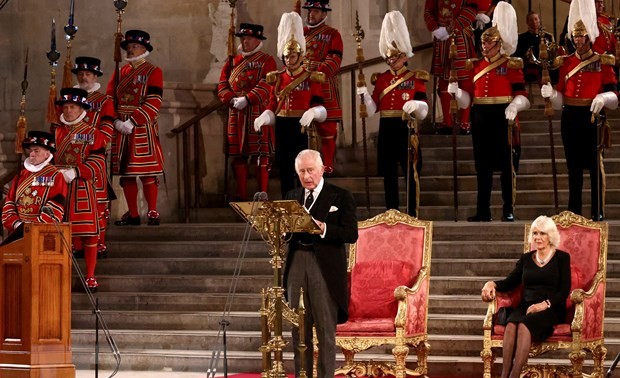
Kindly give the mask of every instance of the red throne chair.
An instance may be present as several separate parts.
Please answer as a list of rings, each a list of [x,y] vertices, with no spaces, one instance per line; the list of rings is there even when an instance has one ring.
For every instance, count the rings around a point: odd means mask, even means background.
[[[427,341],[427,326],[432,236],[432,222],[420,220],[393,209],[359,223],[359,237],[356,244],[350,246],[348,265],[350,292],[349,321],[337,327],[336,342],[343,352],[345,359],[344,365],[336,370],[336,374],[344,374],[348,376],[370,376],[393,375],[398,378],[403,378],[407,375],[418,376],[427,374],[427,359],[430,347]],[[392,351],[394,362],[366,361],[354,361],[356,353],[384,345],[393,346]],[[415,350],[417,357],[417,367],[413,369],[406,368],[406,361],[410,348]]]
[[[558,228],[561,239],[559,249],[571,254],[571,291],[566,303],[567,309],[566,322],[555,326],[553,334],[544,342],[533,343],[529,354],[530,358],[554,351],[566,351],[572,367],[527,364],[524,368],[520,376],[547,377],[554,375],[572,376],[574,378],[591,377],[604,377],[603,366],[606,353],[604,342],[603,327],[605,308],[606,266],[608,243],[608,224],[601,222],[594,222],[568,211],[552,217]],[[481,356],[484,363],[484,378],[491,378],[496,352],[501,353],[504,326],[494,324],[499,307],[515,307],[521,297],[520,288],[510,293],[497,293],[496,298],[489,303],[483,326],[484,332],[484,341]],[[588,351],[592,356],[594,364],[590,374],[584,373],[583,364]],[[531,225],[525,225],[524,252],[534,249],[527,241]]]

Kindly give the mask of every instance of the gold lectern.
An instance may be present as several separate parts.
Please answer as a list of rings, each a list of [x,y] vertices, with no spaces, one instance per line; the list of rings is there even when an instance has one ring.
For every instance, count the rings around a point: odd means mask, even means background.
[[[244,202],[232,202],[231,205],[271,248],[270,253],[273,272],[273,286],[262,291],[261,311],[262,344],[260,349],[263,357],[263,370],[261,374],[261,378],[286,378],[286,373],[283,366],[283,350],[288,343],[282,336],[282,317],[300,328],[300,343],[298,347],[302,356],[306,347],[303,338],[303,320],[305,311],[302,296],[297,312],[290,308],[284,298],[284,289],[282,285],[282,270],[285,252],[284,246],[290,239],[292,233],[301,232],[317,234],[321,233],[320,227],[313,221],[309,213],[296,200],[284,200],[280,201]],[[302,370],[298,376],[305,377],[305,362],[302,357]]]
[[[75,367],[72,362],[71,339],[71,282],[72,266],[70,252],[64,247],[59,231],[63,234],[66,240],[70,240],[70,226],[66,224],[60,225],[26,223],[24,227],[24,237],[0,248],[0,377],[23,378],[75,378]]]

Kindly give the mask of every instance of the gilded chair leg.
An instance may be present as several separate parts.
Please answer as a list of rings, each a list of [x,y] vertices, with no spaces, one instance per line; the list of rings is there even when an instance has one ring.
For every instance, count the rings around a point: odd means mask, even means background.
[[[592,352],[593,354],[593,359],[594,363],[593,370],[593,376],[600,378],[604,377],[604,362],[607,352],[607,348],[603,345],[597,345]]]
[[[573,351],[569,354],[569,358],[571,362],[573,370],[573,378],[582,378],[583,368],[583,363],[585,359],[586,354],[584,350],[579,350],[577,351]]]
[[[428,355],[430,351],[430,344],[426,342],[422,342],[416,350],[417,358],[417,370],[421,375],[426,376],[428,372],[428,368],[427,363]]]
[[[395,359],[396,364],[396,368],[395,377],[398,378],[406,378],[406,359],[408,355],[409,351],[409,347],[402,345],[396,345],[392,350],[393,355]]]
[[[483,367],[484,365],[483,374],[483,378],[491,378],[492,369],[495,359],[495,357],[491,349],[483,349],[480,354],[483,361]]]
[[[350,350],[341,349],[344,356],[344,361],[345,361],[344,365],[348,367],[348,366],[352,366],[353,364],[355,353],[354,351]]]

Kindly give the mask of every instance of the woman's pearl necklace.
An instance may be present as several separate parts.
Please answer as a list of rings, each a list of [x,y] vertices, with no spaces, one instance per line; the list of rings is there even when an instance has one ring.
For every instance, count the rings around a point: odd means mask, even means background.
[[[542,266],[545,265],[553,254],[553,251],[550,251],[547,256],[543,259],[541,260],[538,255],[538,250],[535,255],[536,260],[538,263],[538,264]]]

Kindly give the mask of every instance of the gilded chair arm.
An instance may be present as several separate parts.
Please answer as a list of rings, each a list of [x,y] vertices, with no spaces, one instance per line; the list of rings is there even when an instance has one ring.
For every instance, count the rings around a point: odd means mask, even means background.
[[[586,291],[579,289],[575,289],[570,295],[571,302],[575,304],[575,313],[571,325],[571,330],[575,337],[575,332],[581,341],[586,341],[600,339],[603,337],[604,301],[606,284],[599,272],[595,277],[592,286]]]
[[[395,325],[397,330],[397,334],[408,337],[419,335],[424,335],[426,332],[426,321],[428,310],[428,295],[429,287],[428,283],[429,279],[426,267],[422,267],[415,282],[412,287],[400,286],[394,290],[394,295],[398,302],[398,310],[395,319]]]
[[[493,326],[493,319],[494,315],[498,312],[500,308],[505,307],[515,307],[519,304],[521,295],[521,290],[517,289],[510,292],[496,292],[496,296],[489,302],[483,325],[483,330],[491,330]]]

